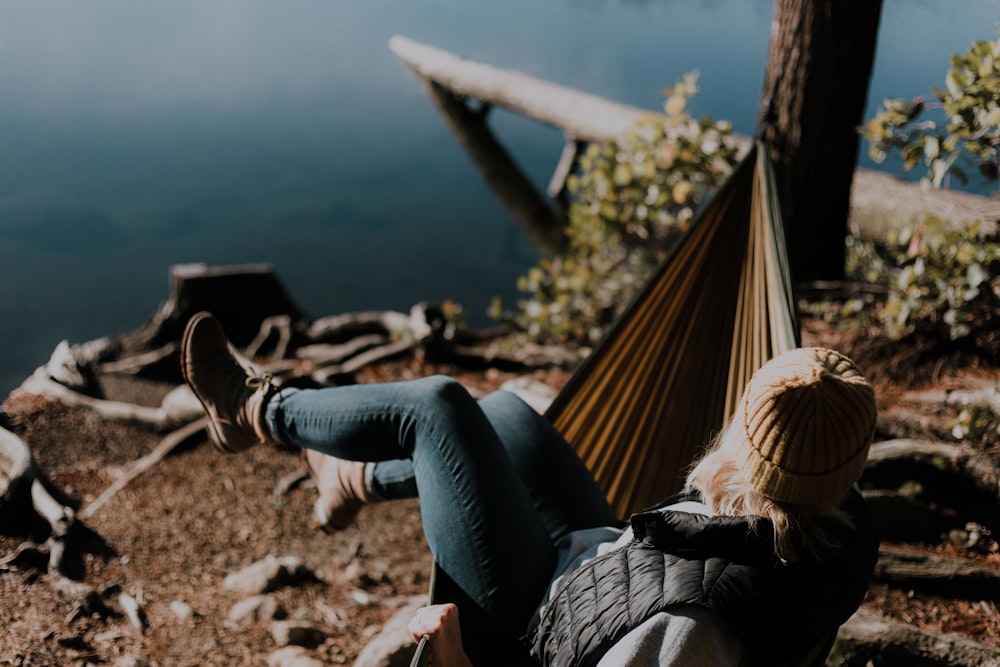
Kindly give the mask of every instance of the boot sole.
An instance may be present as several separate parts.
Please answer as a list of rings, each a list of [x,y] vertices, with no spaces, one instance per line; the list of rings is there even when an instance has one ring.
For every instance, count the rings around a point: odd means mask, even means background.
[[[210,414],[208,406],[194,390],[187,371],[187,362],[190,339],[197,324],[206,319],[215,317],[207,312],[200,312],[193,316],[186,325],[182,336],[181,347],[181,370],[183,379],[203,407],[207,420],[205,430],[209,433],[209,438],[217,450],[229,454],[236,452],[222,445],[220,435],[217,431]]]

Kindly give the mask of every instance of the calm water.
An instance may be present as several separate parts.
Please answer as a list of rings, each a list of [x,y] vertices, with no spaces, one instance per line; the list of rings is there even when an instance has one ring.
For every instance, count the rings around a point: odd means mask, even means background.
[[[515,299],[514,279],[535,261],[535,252],[501,205],[494,200],[411,76],[386,46],[390,35],[400,34],[475,58],[640,106],[658,108],[661,90],[687,71],[699,70],[702,89],[694,111],[732,120],[738,132],[752,134],[773,12],[773,0],[506,0],[343,1],[185,0],[165,2],[42,0],[0,4],[0,301],[0,393],[5,394],[46,359],[60,339],[78,342],[139,328],[168,295],[168,266],[185,262],[220,264],[269,261],[306,311],[316,316],[362,309],[404,309],[421,300],[456,299],[479,325],[492,295]],[[973,40],[994,38],[1000,0],[885,0],[869,116],[885,96],[912,97],[942,83],[948,54],[965,50]],[[544,188],[563,143],[558,132],[501,112],[494,114],[495,130],[525,170]]]

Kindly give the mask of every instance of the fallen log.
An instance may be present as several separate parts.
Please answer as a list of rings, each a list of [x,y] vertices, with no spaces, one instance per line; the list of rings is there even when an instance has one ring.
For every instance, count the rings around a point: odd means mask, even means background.
[[[1000,530],[1000,468],[990,457],[966,445],[906,439],[896,439],[872,444],[864,474],[864,481],[885,488],[894,488],[909,481],[918,481],[939,504],[946,504],[969,518],[990,523]]]
[[[841,628],[826,664],[844,667],[867,667],[871,665],[904,665],[910,667],[1000,667],[1000,650],[984,645],[963,635],[930,633],[909,624],[886,619],[871,611],[861,608]]]
[[[539,79],[517,71],[495,67],[460,57],[438,48],[396,35],[389,40],[389,49],[419,76],[430,80],[458,95],[473,97],[489,104],[496,104],[563,130],[569,136],[582,141],[605,141],[621,137],[649,111]]]
[[[492,66],[461,57],[438,48],[396,35],[389,40],[389,48],[418,76],[429,80],[454,94],[475,98],[488,105],[497,105],[562,130],[569,141],[593,142],[620,139],[644,116],[653,112],[545,81],[521,72]],[[877,241],[884,240],[891,230],[916,225],[930,214],[958,227],[964,227],[974,221],[980,221],[982,234],[997,233],[1000,217],[1000,200],[956,191],[932,189],[870,169],[858,169],[852,185],[849,226],[855,234]],[[733,137],[738,144],[749,145],[749,137]]]
[[[567,247],[567,241],[563,228],[566,223],[565,210],[562,199],[557,199],[564,192],[566,180],[576,161],[583,142],[568,140],[558,166],[551,179],[548,191],[549,199],[536,189],[533,182],[517,165],[511,156],[495,137],[488,124],[488,105],[475,110],[469,107],[464,98],[429,79],[418,77],[419,82],[446,125],[462,146],[478,170],[484,182],[519,224],[524,232],[543,256],[553,256]],[[559,201],[559,206],[553,206],[553,200]]]
[[[949,558],[882,547],[873,579],[896,588],[944,595],[948,597],[981,600],[991,600],[1000,599],[1000,570],[975,564],[966,559]]]
[[[882,539],[898,542],[918,542],[931,543],[939,541],[943,535],[966,526],[966,519],[952,515],[946,515],[937,508],[930,507],[925,503],[920,502],[909,494],[894,491],[865,489],[864,495]]]
[[[1000,530],[1000,469],[990,457],[966,445],[899,438],[873,444],[861,481],[868,504],[885,539],[896,541],[938,541],[944,536],[969,532],[970,526],[978,524],[993,532]]]

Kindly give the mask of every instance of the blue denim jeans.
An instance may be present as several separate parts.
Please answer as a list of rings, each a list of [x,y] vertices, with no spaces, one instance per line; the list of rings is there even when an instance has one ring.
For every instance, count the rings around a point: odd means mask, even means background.
[[[305,390],[283,389],[266,405],[265,416],[272,438],[289,445],[313,449],[345,459],[387,463],[387,478],[378,490],[389,495],[408,495],[407,485],[415,482],[425,535],[438,566],[473,600],[480,610],[460,610],[460,616],[481,613],[490,630],[510,639],[522,633],[549,584],[556,564],[556,541],[571,530],[616,524],[618,520],[591,476],[575,453],[548,421],[510,392],[495,392],[477,402],[456,380],[436,375],[414,381]]]

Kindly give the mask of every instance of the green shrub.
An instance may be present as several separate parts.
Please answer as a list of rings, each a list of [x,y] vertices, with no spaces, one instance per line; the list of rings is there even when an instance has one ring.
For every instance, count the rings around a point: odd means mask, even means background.
[[[946,74],[944,89],[931,89],[937,102],[925,102],[921,97],[911,101],[899,99],[886,99],[882,110],[863,127],[862,134],[870,142],[869,153],[875,162],[881,162],[891,152],[899,151],[905,169],[910,170],[922,162],[927,168],[927,181],[936,187],[942,186],[950,175],[965,183],[970,175],[961,163],[968,162],[984,176],[996,182],[1000,171],[1000,37],[995,41],[975,41],[966,53],[951,56],[952,67]],[[944,123],[920,118],[929,110],[940,110],[945,119]],[[1000,189],[993,193],[1000,197]]]
[[[886,296],[881,301],[868,297],[849,301],[839,310],[842,317],[871,317],[891,340],[899,340],[909,336],[921,336],[934,339],[957,341],[1000,329],[1000,237],[983,237],[977,223],[962,229],[951,228],[939,219],[930,216],[921,226],[892,234],[878,253],[873,245],[854,238],[848,240],[847,275],[856,281],[886,285]]]
[[[953,340],[965,338],[976,332],[995,330],[1000,324],[1000,238],[983,239],[976,224],[961,230],[948,229],[940,220],[930,218],[923,226],[901,233],[893,247],[892,254],[897,267],[881,317],[890,338],[898,339],[914,333]]]
[[[700,202],[728,175],[736,161],[736,150],[728,140],[731,124],[706,117],[696,120],[686,112],[687,101],[698,92],[696,74],[688,74],[672,88],[665,91],[664,114],[650,114],[620,141],[590,145],[580,159],[579,170],[567,180],[571,197],[566,232],[569,247],[562,255],[542,261],[519,280],[518,289],[526,294],[513,313],[505,312],[500,301],[493,302],[492,317],[512,322],[535,339],[588,343],[596,340],[695,215]]]

